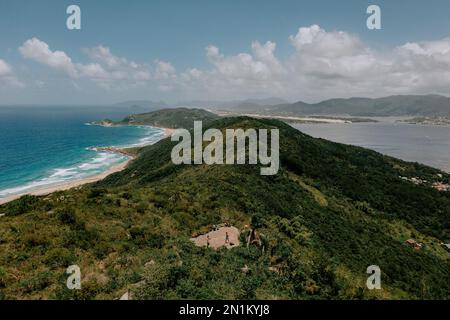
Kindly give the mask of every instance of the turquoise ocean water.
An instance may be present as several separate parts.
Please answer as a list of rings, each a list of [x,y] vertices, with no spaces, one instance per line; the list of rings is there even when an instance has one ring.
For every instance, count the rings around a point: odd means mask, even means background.
[[[132,126],[106,127],[89,125],[90,122],[106,118],[120,119],[134,111],[126,108],[86,107],[15,107],[0,107],[0,198],[28,192],[41,187],[56,185],[65,182],[84,178],[104,172],[112,166],[128,160],[125,156],[114,153],[92,151],[91,147],[113,146],[117,147],[134,146],[153,143],[161,139],[164,133],[162,129],[149,127]]]

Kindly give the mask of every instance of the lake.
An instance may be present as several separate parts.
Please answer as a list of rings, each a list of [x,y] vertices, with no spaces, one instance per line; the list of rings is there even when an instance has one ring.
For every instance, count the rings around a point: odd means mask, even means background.
[[[396,119],[390,118],[376,118],[381,122],[375,123],[328,124],[292,124],[292,126],[307,134],[318,138],[322,138],[336,142],[363,147],[374,150],[383,154],[409,161],[422,163],[445,171],[450,173],[450,127],[438,126],[429,126],[415,125],[395,122]]]

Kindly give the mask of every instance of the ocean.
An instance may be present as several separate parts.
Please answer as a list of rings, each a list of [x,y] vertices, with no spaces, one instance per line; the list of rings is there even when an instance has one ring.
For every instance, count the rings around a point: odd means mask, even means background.
[[[92,151],[91,147],[101,147],[112,146],[116,147],[135,146],[153,143],[161,139],[164,133],[163,129],[144,126],[127,126],[105,127],[88,124],[90,122],[107,118],[119,120],[134,111],[127,108],[99,107],[0,107],[0,198],[32,191],[40,187],[51,186],[69,181],[83,179],[106,171],[112,167],[127,160],[126,156],[115,153]]]
[[[292,126],[309,135],[317,138],[321,138],[341,143],[358,146],[374,150],[383,154],[395,157],[407,161],[418,162],[450,173],[450,127],[441,126],[421,125],[409,124],[396,122],[397,118],[375,118],[380,122],[374,123],[330,124],[293,124]]]

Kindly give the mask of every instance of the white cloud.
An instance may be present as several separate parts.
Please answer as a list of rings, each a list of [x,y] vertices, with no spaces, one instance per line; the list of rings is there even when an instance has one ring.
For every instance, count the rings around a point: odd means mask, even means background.
[[[450,38],[446,38],[441,40],[416,43],[408,43],[395,49],[396,59],[392,68],[393,72],[395,71],[397,75],[401,75],[403,82],[411,88],[423,92],[436,92],[448,94],[450,86]]]
[[[0,59],[0,77],[3,77],[11,74],[12,73],[12,69],[11,68],[5,61]]]
[[[96,46],[98,47],[84,49],[85,53],[94,60],[99,61],[106,65],[107,66],[112,69],[125,65],[129,64],[127,60],[123,58],[120,58],[115,56],[111,53],[109,48],[102,46]]]
[[[392,94],[425,93],[433,93],[450,94],[450,38],[434,41],[418,43],[409,43],[389,50],[377,51],[364,44],[358,36],[342,31],[327,31],[316,25],[300,28],[296,34],[288,38],[294,50],[288,58],[281,62],[275,55],[276,44],[269,41],[263,45],[257,42],[252,43],[252,53],[242,53],[232,56],[224,56],[216,46],[206,47],[206,56],[212,67],[208,70],[196,70],[197,77],[192,76],[192,70],[183,74],[183,79],[189,82],[188,89],[197,94],[212,93],[214,98],[249,97],[257,95],[272,96],[280,96],[292,99],[319,100],[334,97],[365,96],[379,96]]]
[[[90,63],[92,64],[87,64],[85,65],[81,64],[77,64],[77,68],[80,72],[80,74],[89,78],[102,81],[103,80],[107,80],[109,79],[109,75],[108,73],[100,64],[96,63]]]
[[[59,51],[51,51],[48,44],[36,38],[28,39],[19,49],[20,54],[21,53],[24,58],[30,59],[55,69],[60,70],[66,73],[72,77],[76,77],[77,73],[76,69],[72,62],[71,58],[67,56],[65,52]]]
[[[154,78],[158,80],[176,79],[176,70],[172,65],[171,63],[157,60],[155,62],[155,69]]]
[[[180,72],[169,62],[157,59],[150,64],[137,63],[125,58],[114,55],[108,47],[100,46],[83,50],[90,61],[86,63],[73,63],[71,58],[63,51],[51,51],[46,43],[34,38],[27,41],[18,49],[24,57],[65,73],[74,81],[87,78],[105,88],[118,87],[123,89],[140,87],[143,92],[175,94],[180,99],[236,99],[260,96],[278,96],[290,99],[319,100],[334,97],[365,96],[380,96],[392,94],[425,93],[438,93],[450,95],[450,38],[425,42],[409,43],[390,49],[377,50],[368,46],[356,35],[342,31],[328,31],[315,24],[311,26],[299,28],[296,34],[287,37],[293,49],[286,59],[279,59],[276,54],[276,43],[269,41],[262,43],[254,40],[249,52],[242,52],[232,55],[224,55],[218,47],[211,45],[205,48],[205,55],[210,67],[202,68],[189,68]],[[0,63],[0,77],[3,68]]]
[[[71,58],[63,51],[52,51],[48,44],[36,38],[33,38],[26,41],[18,50],[24,58],[29,59],[64,73],[68,75],[71,79],[87,78],[97,83],[103,87],[109,88],[115,85],[125,86],[138,84],[150,80],[150,75],[147,66],[138,64],[113,55],[109,48],[101,46],[83,50],[93,62],[87,64],[77,63],[73,63]]]
[[[289,39],[295,50],[286,63],[286,67],[289,71],[289,82],[297,86],[299,91],[304,95],[314,99],[321,98],[317,96],[326,94],[328,96],[367,95],[374,92],[374,86],[379,79],[373,74],[385,69],[384,59],[365,46],[357,36],[340,31],[328,32],[316,25],[309,27],[300,28],[295,36],[291,35]]]
[[[226,56],[222,54],[218,48],[212,45],[205,48],[206,57],[212,68],[201,70],[195,68],[191,68],[181,73],[178,83],[178,88],[182,94],[190,98],[201,99],[233,99],[248,96],[272,94],[277,95],[282,95],[284,91],[282,81],[285,76],[285,69],[282,63],[276,58],[275,54],[276,44],[269,41],[264,44],[254,41],[251,47],[252,53],[242,53],[232,56]]]
[[[92,60],[96,62],[93,66],[88,68],[93,70],[95,65],[96,73],[101,76],[95,79],[103,81],[128,81],[136,83],[137,82],[146,81],[150,79],[150,74],[147,66],[138,64],[132,61],[128,61],[127,59],[113,55],[108,47],[100,46],[83,50]],[[85,76],[90,76],[88,72]]]
[[[265,46],[261,46],[258,42],[254,42],[253,48],[256,53],[256,55],[241,53],[235,56],[226,57],[221,53],[217,47],[209,46],[206,49],[206,54],[211,64],[215,67],[215,71],[218,75],[226,77],[232,82],[244,80],[260,80],[263,78],[268,78],[272,75],[273,67],[272,63],[276,63],[276,59],[273,55],[273,50],[275,49],[275,45],[271,43],[267,43]],[[257,54],[260,57],[256,57]]]
[[[298,52],[304,52],[310,54],[317,54],[321,56],[332,57],[337,57],[350,56],[356,54],[354,53],[364,51],[364,47],[358,37],[341,31],[337,31],[327,32],[317,25],[311,25],[313,26],[299,28],[298,33],[289,37],[291,44],[295,47]]]
[[[25,85],[18,80],[14,74],[12,67],[7,63],[4,60],[0,59],[0,85],[10,85],[19,87],[23,87]]]

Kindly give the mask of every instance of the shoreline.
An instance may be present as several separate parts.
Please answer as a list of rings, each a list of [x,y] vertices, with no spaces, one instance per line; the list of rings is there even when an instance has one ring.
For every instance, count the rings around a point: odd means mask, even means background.
[[[343,116],[334,116],[308,115],[302,116],[280,115],[263,114],[253,113],[241,113],[223,112],[219,111],[214,113],[220,116],[246,116],[255,118],[268,119],[275,119],[290,123],[313,124],[342,124],[365,123],[374,123],[378,122],[378,121],[369,117]]]
[[[115,148],[111,147],[105,147],[101,148],[96,148],[100,151],[114,152],[127,155],[129,159],[123,162],[112,166],[107,170],[101,173],[81,179],[71,181],[63,182],[53,185],[46,186],[27,192],[15,195],[11,195],[0,199],[0,205],[3,205],[7,203],[18,199],[23,196],[27,195],[40,196],[46,196],[59,191],[64,191],[83,186],[87,184],[92,183],[103,180],[110,175],[121,171],[125,169],[135,157],[129,154],[122,149]],[[170,137],[175,129],[165,128],[159,128],[164,130],[164,134],[161,140]],[[141,146],[144,147],[145,145]]]

